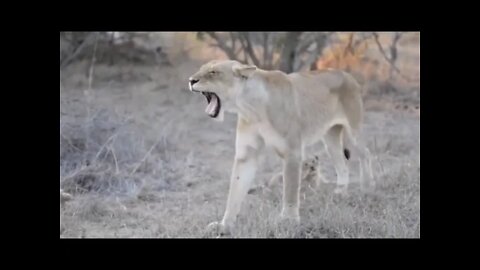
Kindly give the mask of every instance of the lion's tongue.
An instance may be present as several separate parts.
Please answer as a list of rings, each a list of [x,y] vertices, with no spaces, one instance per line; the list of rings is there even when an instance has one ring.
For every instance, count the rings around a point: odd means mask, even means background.
[[[211,99],[209,103],[206,108],[205,112],[210,115],[212,116],[215,115],[216,110],[218,106],[218,98],[215,94],[211,95]]]

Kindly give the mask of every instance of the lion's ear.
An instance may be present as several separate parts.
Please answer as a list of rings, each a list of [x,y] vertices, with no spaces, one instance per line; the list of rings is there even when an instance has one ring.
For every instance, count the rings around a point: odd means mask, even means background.
[[[232,67],[233,72],[236,76],[241,77],[247,78],[258,68],[254,65],[247,65],[237,64]]]

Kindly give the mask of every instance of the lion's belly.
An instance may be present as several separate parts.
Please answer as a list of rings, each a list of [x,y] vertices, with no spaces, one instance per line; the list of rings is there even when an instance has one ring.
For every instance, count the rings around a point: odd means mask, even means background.
[[[348,122],[343,111],[341,107],[338,106],[337,100],[331,100],[330,103],[319,104],[317,108],[323,108],[316,110],[306,110],[302,112],[303,131],[302,134],[302,143],[306,146],[315,144],[323,139],[328,130],[333,126],[337,124],[348,125]]]
[[[329,129],[335,125],[339,124],[344,125],[348,125],[348,123],[346,119],[341,117],[336,117],[338,118],[331,118],[327,120],[320,125],[314,126],[309,127],[307,131],[308,132],[305,132],[303,137],[302,140],[303,145],[306,146],[314,145],[320,141],[322,141]]]

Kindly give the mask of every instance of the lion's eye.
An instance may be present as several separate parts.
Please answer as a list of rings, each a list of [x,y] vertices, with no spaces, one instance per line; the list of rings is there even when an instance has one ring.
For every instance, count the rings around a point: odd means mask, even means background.
[[[211,71],[208,73],[213,74],[211,75],[218,73],[215,71]]]

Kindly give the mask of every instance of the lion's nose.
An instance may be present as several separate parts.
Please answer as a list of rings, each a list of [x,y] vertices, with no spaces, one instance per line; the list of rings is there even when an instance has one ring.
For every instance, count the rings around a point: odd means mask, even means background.
[[[191,78],[190,78],[189,82],[190,80],[190,85],[192,86],[199,81],[200,80],[198,80]]]

